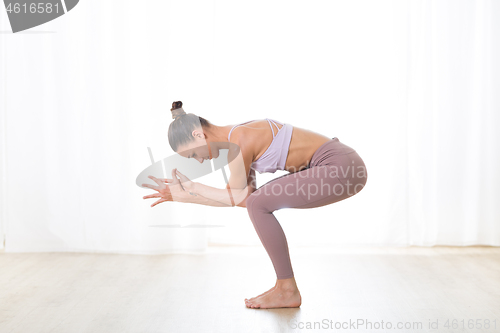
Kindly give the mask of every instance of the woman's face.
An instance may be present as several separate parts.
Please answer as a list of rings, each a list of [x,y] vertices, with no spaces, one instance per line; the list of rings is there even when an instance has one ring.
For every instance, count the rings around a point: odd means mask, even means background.
[[[219,150],[213,145],[211,146],[209,140],[206,140],[205,136],[202,131],[194,131],[194,140],[186,144],[179,146],[177,153],[182,156],[188,158],[193,158],[197,160],[202,164],[205,160],[219,157]]]

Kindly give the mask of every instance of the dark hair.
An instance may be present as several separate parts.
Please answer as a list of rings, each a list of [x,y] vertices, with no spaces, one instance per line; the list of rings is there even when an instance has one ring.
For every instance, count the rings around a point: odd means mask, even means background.
[[[172,111],[172,117],[174,120],[169,126],[168,133],[168,137],[169,143],[173,151],[177,151],[179,146],[190,142],[194,140],[191,132],[201,124],[202,128],[207,128],[211,126],[210,122],[202,117],[197,116],[191,113],[187,114],[183,110],[181,101],[176,101],[172,103],[171,113]]]

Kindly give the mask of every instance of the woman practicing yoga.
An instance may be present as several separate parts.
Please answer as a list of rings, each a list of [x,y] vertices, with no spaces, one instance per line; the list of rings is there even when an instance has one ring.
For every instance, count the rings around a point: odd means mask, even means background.
[[[259,237],[273,264],[277,277],[275,286],[261,295],[245,300],[247,308],[266,308],[297,307],[301,306],[301,298],[293,273],[286,237],[273,212],[283,208],[314,208],[338,202],[354,195],[364,188],[367,180],[367,171],[363,161],[354,149],[340,142],[337,137],[332,138],[304,129],[270,119],[254,120],[235,125],[217,126],[198,116],[184,113],[181,101],[173,103],[171,111],[175,120],[170,124],[168,132],[169,143],[173,150],[184,157],[197,159],[200,163],[219,156],[219,149],[228,149],[228,155],[230,178],[225,190],[204,185],[190,180],[178,170],[172,170],[172,178],[163,179],[150,176],[159,186],[142,184],[159,192],[143,198],[160,198],[152,206],[165,201],[178,201],[222,207],[246,207],[250,218]],[[256,190],[255,171],[273,173],[277,170],[285,170],[290,173],[273,179]]]

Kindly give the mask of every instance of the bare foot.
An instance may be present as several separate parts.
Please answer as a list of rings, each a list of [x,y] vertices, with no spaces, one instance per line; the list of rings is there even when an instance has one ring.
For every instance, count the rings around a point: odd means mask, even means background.
[[[245,298],[245,303],[249,302],[247,301],[252,301],[269,293],[275,289],[276,287],[276,285],[272,287],[272,288],[265,292],[257,296],[253,297],[249,299]]]
[[[257,298],[253,301],[247,301],[247,307],[252,308],[259,308],[263,309],[274,308],[278,308],[299,307],[301,304],[301,298],[300,294],[298,290],[284,290],[276,288],[269,293]]]
[[[257,296],[253,297],[249,299],[245,299],[245,303],[248,308],[250,304],[250,303],[255,301],[260,298],[272,292],[276,287],[276,285],[269,290]]]
[[[249,308],[271,308],[294,307],[299,307],[301,304],[301,297],[294,278],[277,280],[276,285],[271,289],[260,295],[250,299],[245,299],[246,306]]]

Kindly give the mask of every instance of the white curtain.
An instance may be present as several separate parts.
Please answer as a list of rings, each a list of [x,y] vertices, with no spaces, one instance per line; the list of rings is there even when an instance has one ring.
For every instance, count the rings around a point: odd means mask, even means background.
[[[196,206],[187,208],[183,203],[162,204],[152,208],[153,199],[143,200],[142,196],[156,192],[138,187],[135,182],[138,174],[151,163],[147,147],[151,147],[155,161],[169,156],[172,152],[168,144],[166,130],[171,119],[170,108],[173,100],[193,100],[186,105],[193,110],[207,103],[205,89],[211,69],[208,59],[211,31],[200,31],[200,27],[211,26],[212,4],[199,1],[190,11],[190,18],[197,27],[190,31],[176,17],[175,4],[161,1],[138,4],[134,2],[100,2],[83,0],[69,13],[46,24],[19,34],[2,34],[2,113],[6,118],[4,154],[6,181],[1,184],[7,194],[2,205],[2,216],[6,225],[6,252],[44,251],[69,251],[141,253],[200,252],[207,247],[207,228],[167,228],[160,225],[180,224],[179,221],[194,220],[205,224],[207,212],[214,207]],[[179,29],[188,42],[179,47],[172,44]],[[184,60],[181,76],[175,62],[183,53],[192,58]],[[3,31],[9,30],[6,12],[1,10]]]
[[[0,87],[0,133],[0,250],[4,250],[5,233],[6,211],[7,213],[6,200],[6,162],[5,158],[6,140],[6,128],[5,119],[6,113],[4,89],[4,80],[2,80],[2,84]],[[2,70],[5,68],[4,59],[3,55],[0,59],[0,67]],[[0,42],[0,51],[4,50],[3,38]]]
[[[407,141],[407,158],[409,186],[408,197],[408,227],[409,243],[420,245],[449,244],[454,245],[468,245],[477,244],[500,245],[500,177],[500,101],[499,97],[500,81],[500,23],[500,3],[496,1],[434,1],[416,2],[410,1],[407,10],[408,37],[402,45],[408,50],[406,61],[405,82],[408,130]]]
[[[262,1],[161,1],[109,3],[84,0],[67,15],[22,34],[1,34],[3,138],[2,157],[3,164],[1,217],[6,235],[6,252],[69,251],[140,253],[202,252],[209,242],[236,244],[260,244],[245,209],[208,207],[178,203],[163,203],[153,208],[142,196],[155,192],[135,186],[135,177],[151,163],[147,147],[151,147],[155,161],[172,154],[167,138],[171,102],[182,99],[186,109],[222,126],[267,117],[337,138],[358,151],[368,167],[368,184],[357,196],[329,206],[303,210],[285,209],[276,212],[291,245],[315,245],[500,245],[500,208],[494,206],[500,198],[500,137],[496,130],[500,124],[499,76],[500,40],[500,3],[493,1]],[[221,188],[225,185],[215,173],[197,181]],[[173,228],[160,225],[187,224],[224,225],[217,228]],[[258,186],[286,172],[258,175]],[[2,31],[9,30],[6,14],[1,12]]]

